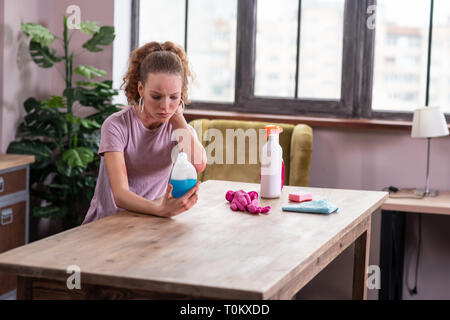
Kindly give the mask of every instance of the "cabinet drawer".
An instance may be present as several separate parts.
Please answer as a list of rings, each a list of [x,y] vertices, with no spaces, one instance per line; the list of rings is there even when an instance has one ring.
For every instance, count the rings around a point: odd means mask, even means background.
[[[27,171],[25,167],[23,169],[12,171],[5,173],[0,173],[0,196],[11,194],[17,192],[26,190],[27,178]]]
[[[16,248],[25,244],[26,222],[26,200],[18,203],[0,208],[0,253]],[[16,288],[16,275],[7,273],[0,272],[0,295],[8,292]]]

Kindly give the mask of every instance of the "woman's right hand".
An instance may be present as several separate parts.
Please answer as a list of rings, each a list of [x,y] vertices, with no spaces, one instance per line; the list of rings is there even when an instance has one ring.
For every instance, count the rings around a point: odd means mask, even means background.
[[[198,193],[200,182],[198,182],[195,186],[185,193],[186,194],[179,198],[173,198],[172,193],[173,186],[169,183],[167,190],[162,200],[160,205],[161,211],[161,216],[169,218],[175,216],[190,209],[198,200]]]

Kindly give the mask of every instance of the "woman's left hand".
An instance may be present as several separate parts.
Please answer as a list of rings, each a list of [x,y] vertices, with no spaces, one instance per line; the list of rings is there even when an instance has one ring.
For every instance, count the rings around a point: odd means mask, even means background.
[[[183,113],[178,114],[174,113],[170,120],[173,130],[182,129],[186,130],[176,133],[176,139],[179,144],[181,139],[181,143],[180,146],[182,151],[187,153],[191,163],[193,164],[198,174],[206,168],[206,164],[207,160],[206,152],[200,141],[194,136],[189,128]],[[201,159],[201,163],[196,163],[194,159]]]
[[[187,123],[184,117],[183,112],[177,112],[181,109],[177,109],[177,111],[171,116],[170,120],[169,120],[174,128],[178,128],[183,127],[188,124]]]

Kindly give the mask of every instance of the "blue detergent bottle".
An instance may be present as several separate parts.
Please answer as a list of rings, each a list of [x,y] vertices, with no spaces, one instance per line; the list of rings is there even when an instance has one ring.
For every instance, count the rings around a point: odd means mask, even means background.
[[[189,190],[196,185],[197,181],[197,173],[193,165],[188,161],[187,154],[183,152],[179,152],[172,171],[170,182],[173,186],[172,195],[175,198],[179,198],[183,196]]]

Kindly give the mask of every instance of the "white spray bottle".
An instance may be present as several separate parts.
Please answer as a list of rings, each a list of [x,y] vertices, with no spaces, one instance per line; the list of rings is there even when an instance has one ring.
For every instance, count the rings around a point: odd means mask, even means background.
[[[284,164],[282,156],[283,152],[279,142],[279,135],[283,130],[280,126],[270,125],[263,128],[266,130],[266,135],[268,138],[262,149],[261,156],[261,188],[260,193],[262,198],[279,198],[284,184]]]

